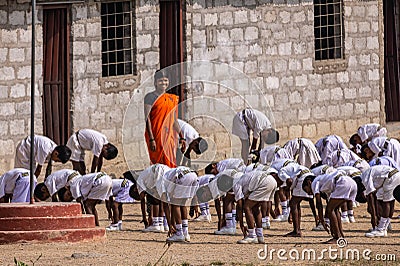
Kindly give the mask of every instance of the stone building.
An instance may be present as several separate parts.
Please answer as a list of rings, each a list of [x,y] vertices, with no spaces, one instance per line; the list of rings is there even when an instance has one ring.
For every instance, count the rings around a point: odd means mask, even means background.
[[[399,120],[399,69],[400,43],[399,4],[394,0],[357,1],[343,0],[328,1],[310,0],[201,0],[174,1],[160,0],[113,1],[91,0],[46,1],[37,0],[35,60],[36,92],[35,132],[49,136],[59,143],[64,143],[71,133],[80,128],[93,128],[106,134],[110,141],[121,147],[130,167],[141,168],[149,163],[143,138],[144,127],[143,97],[152,87],[151,77],[157,69],[181,62],[190,62],[177,70],[185,72],[185,84],[174,89],[183,102],[181,116],[190,121],[212,144],[206,158],[220,158],[239,155],[238,138],[230,136],[229,122],[233,113],[247,106],[268,112],[280,132],[283,141],[300,136],[315,139],[333,133],[348,137],[362,123],[375,122],[383,124]],[[13,167],[14,150],[19,140],[30,133],[30,94],[32,13],[30,0],[0,0],[0,147],[0,170],[4,171]],[[202,63],[189,63],[202,59]]]

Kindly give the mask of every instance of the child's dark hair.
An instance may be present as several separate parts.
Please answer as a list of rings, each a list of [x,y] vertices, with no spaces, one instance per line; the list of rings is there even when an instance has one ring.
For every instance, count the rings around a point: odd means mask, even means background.
[[[356,138],[358,135],[359,134],[354,134],[350,137],[349,142],[353,147],[356,147],[357,143],[356,142]]]
[[[136,183],[134,183],[131,187],[129,191],[129,196],[134,199],[138,201],[140,200],[140,196],[137,189]]]
[[[136,173],[132,170],[131,170],[124,172],[123,175],[124,178],[130,180],[135,186],[137,185],[136,180],[134,176],[134,173]]]
[[[352,179],[356,182],[357,186],[357,188],[356,201],[360,203],[365,203],[366,201],[366,199],[364,195],[364,191],[366,190],[364,185],[362,184],[362,180],[360,176],[357,176]]]
[[[361,151],[361,157],[366,160],[368,160],[365,150],[367,149],[365,148],[369,148],[368,144],[366,144],[362,146]]]
[[[59,145],[55,147],[54,151],[57,151],[58,153],[58,157],[60,160],[62,164],[64,164],[70,159],[71,153],[71,149],[69,148],[65,145]]]
[[[279,132],[272,128],[271,128],[269,133],[268,134],[267,138],[265,139],[265,143],[268,144],[273,144],[279,141],[280,137]]]
[[[118,154],[118,150],[113,144],[109,143],[108,143],[106,147],[106,154],[104,156],[105,159],[108,160],[114,159]]]
[[[203,153],[204,152],[208,149],[208,144],[206,140],[201,137],[200,137],[196,139],[198,142],[198,149],[199,153],[196,152],[198,151],[195,151],[198,155]]]
[[[67,191],[68,190],[65,187],[61,188],[61,189],[57,191],[57,194],[59,201],[63,202],[67,202],[67,200],[65,198],[65,194]]]
[[[393,195],[396,200],[396,201],[400,202],[400,185],[398,185],[393,191]]]
[[[302,186],[302,188],[305,192],[305,187],[308,186],[308,182],[311,181],[311,183],[313,182],[316,177],[312,175],[308,175],[310,176],[306,176],[303,181]]]
[[[47,191],[47,188],[43,182],[42,183],[38,183],[35,188],[34,191],[34,196],[41,201],[43,201],[47,199],[48,198],[44,196],[44,193],[43,188],[46,188]]]
[[[168,78],[169,80],[169,73],[164,69],[159,69],[161,70],[157,70],[154,75],[154,81],[156,81],[161,78]]]
[[[206,166],[205,170],[205,174],[211,174],[212,169],[213,171],[213,166],[218,163],[214,161],[215,162],[213,162]]]

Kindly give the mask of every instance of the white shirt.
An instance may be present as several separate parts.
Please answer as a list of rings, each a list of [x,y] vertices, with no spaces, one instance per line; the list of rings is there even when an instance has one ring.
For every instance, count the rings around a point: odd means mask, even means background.
[[[5,194],[13,194],[14,189],[18,178],[23,177],[30,176],[29,170],[22,168],[15,168],[5,173],[1,176],[0,177],[0,198],[5,196]],[[35,183],[36,181],[36,177],[34,177]]]
[[[295,138],[297,139],[289,140],[284,146],[284,147],[292,158],[292,159],[297,161],[298,163],[307,167],[309,167],[314,164],[320,162],[321,158],[314,144],[311,140],[304,138]]]
[[[247,128],[253,131],[253,137],[257,139],[260,137],[260,133],[264,130],[271,128],[271,123],[265,114],[257,110],[247,108],[244,112],[244,118],[242,115],[242,111],[238,112],[236,116],[239,116],[241,123],[238,123],[238,120],[234,121],[232,129],[232,133],[242,139],[248,139],[249,137],[248,133],[244,135],[243,127]]]
[[[109,143],[106,137],[106,136],[101,133],[94,130],[88,129],[83,129],[79,131],[77,138],[78,137],[80,147],[84,150],[90,150],[93,154],[94,156],[99,157],[102,149],[105,144]]]
[[[328,165],[325,164],[321,165],[310,170],[316,176],[332,173],[332,172],[336,171],[336,169]]]
[[[52,152],[53,152],[57,145],[56,143],[49,138],[45,136],[35,135],[34,138],[34,162],[40,165],[43,165],[50,160]],[[29,162],[30,160],[30,154],[31,140],[29,135],[25,140],[22,141],[21,145],[25,145],[24,149],[26,152],[17,155],[22,157],[23,158],[19,158],[23,161]],[[23,166],[26,167],[30,167],[28,166]],[[22,166],[17,166],[20,167]]]
[[[325,137],[318,140],[315,145],[320,155],[323,164],[326,164],[326,159],[332,152],[337,150],[348,149],[347,145],[345,144],[340,136],[334,135],[329,135]]]
[[[362,172],[363,172],[371,167],[370,166],[367,161],[361,158],[362,159],[355,160],[351,160],[344,163],[343,166],[350,166],[354,167],[358,169]]]
[[[337,168],[337,170],[341,170],[345,172],[347,176],[351,177],[352,178],[356,177],[357,176],[361,176],[362,172],[358,169],[354,167],[350,166],[341,166]]]
[[[370,161],[369,162],[369,166],[382,165],[386,165],[397,169],[400,170],[400,168],[392,158],[388,156],[382,156],[375,158]]]
[[[227,158],[229,159],[225,159],[218,162],[216,167],[217,167],[218,172],[221,172],[228,169],[234,169],[240,171],[244,171],[245,167],[243,160],[238,158]]]
[[[281,159],[293,159],[293,158],[287,151],[287,150],[276,145],[272,145],[264,148],[260,150],[260,163],[265,164],[270,164],[276,160]]]
[[[338,170],[334,172],[329,174],[321,175],[315,178],[311,185],[312,190],[314,195],[319,194],[322,192],[326,193],[329,197],[330,195],[333,191],[336,185],[336,177],[340,174],[345,175],[345,171]]]
[[[44,183],[46,186],[51,196],[52,196],[59,190],[64,187],[69,183],[69,176],[72,180],[72,178],[76,178],[81,175],[77,171],[70,169],[63,169],[54,172],[46,178],[46,180]]]
[[[184,121],[180,119],[178,119],[179,126],[185,139],[187,145],[188,145],[194,140],[200,137],[199,134],[191,125]]]
[[[85,175],[74,178],[70,183],[70,190],[73,198],[76,199],[81,197],[86,200],[88,196],[92,189],[98,175],[101,174],[107,175],[103,173],[90,173]]]
[[[348,149],[341,149],[343,150],[338,150],[334,151],[326,157],[326,161],[325,159],[326,164],[331,166],[336,167],[343,166],[346,162],[350,161],[355,160],[355,161],[361,159],[359,156],[352,151]]]
[[[296,181],[300,174],[302,175],[306,173],[311,173],[311,171],[306,167],[296,163],[291,163],[286,166],[281,168],[278,174],[279,178],[286,181],[287,179],[291,178],[293,182],[291,188],[292,189],[293,189],[296,183]],[[281,184],[281,187],[285,187],[286,186],[286,182],[284,182],[282,186]]]
[[[297,164],[296,162],[290,159],[280,159],[276,160],[269,166],[275,169],[279,172],[279,170],[283,167],[287,166],[289,164]]]
[[[363,125],[358,128],[357,133],[361,139],[362,142],[367,141],[365,140],[371,139],[375,137],[386,137],[387,132],[386,128],[380,126],[382,125],[375,123],[370,123],[372,124],[367,124]]]
[[[172,169],[163,164],[154,164],[147,168],[139,174],[139,175],[136,181],[137,183],[138,194],[143,193],[141,192],[146,191],[149,193],[153,193],[153,189],[156,189],[158,196],[161,196],[165,191],[163,185],[163,177],[167,171],[171,170]]]
[[[364,192],[365,196],[379,189],[380,188],[382,188],[385,181],[388,177],[390,172],[391,172],[396,169],[389,166],[383,165],[376,165],[378,166],[373,166],[364,172],[363,172],[361,176],[362,182],[366,189]]]

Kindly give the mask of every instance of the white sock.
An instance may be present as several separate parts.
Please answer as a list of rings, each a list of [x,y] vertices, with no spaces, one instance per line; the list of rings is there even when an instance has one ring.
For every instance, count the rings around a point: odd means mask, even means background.
[[[263,236],[263,228],[257,228],[255,229],[256,233],[256,236],[259,237]]]
[[[206,206],[205,205],[207,204],[204,203],[202,203],[198,206],[200,207],[201,215],[205,215],[203,216],[207,215]]]
[[[154,226],[158,226],[158,217],[152,217],[153,221],[152,225]]]
[[[282,211],[282,215],[288,215],[287,201],[282,201],[284,202],[281,202]]]
[[[263,217],[262,219],[262,223],[265,224],[267,220],[266,221],[266,217]]]
[[[286,201],[287,211],[287,215],[289,215],[290,211],[289,200]]]
[[[267,223],[270,222],[270,217],[268,216],[266,216],[265,219]]]
[[[349,210],[347,211],[348,215],[349,216],[354,216],[354,214],[353,210]]]
[[[390,218],[387,218],[381,217],[378,224],[377,229],[378,230],[382,231],[387,229],[386,225],[388,225],[390,221]]]
[[[324,218],[325,223],[329,225],[330,223],[330,222],[329,218]]]
[[[186,219],[182,220],[182,229],[183,233],[185,236],[188,235],[188,221],[189,220]]]
[[[207,203],[209,202],[205,203],[206,207],[206,214],[209,215],[210,215],[209,203]]]
[[[252,238],[256,237],[255,231],[254,227],[253,229],[248,229],[248,236]]]
[[[176,235],[180,236],[180,234],[181,236],[183,232],[182,231],[182,224],[176,224]]]
[[[158,217],[158,224],[159,226],[163,226],[163,217]]]
[[[348,217],[348,211],[344,211],[341,213],[341,217],[345,219],[346,218]]]
[[[234,208],[232,211],[232,220],[233,226],[232,227],[236,228],[236,211]]]
[[[232,213],[226,213],[225,215],[226,223],[226,227],[231,228],[233,227],[232,217]]]
[[[164,216],[162,217],[161,218],[163,222],[165,232],[166,231],[170,230],[169,229],[168,223],[166,217]]]

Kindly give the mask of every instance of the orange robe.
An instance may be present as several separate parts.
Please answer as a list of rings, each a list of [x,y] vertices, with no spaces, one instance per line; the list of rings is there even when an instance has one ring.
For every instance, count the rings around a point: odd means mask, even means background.
[[[149,136],[146,129],[145,137],[151,162],[153,164],[159,163],[164,164],[172,168],[176,166],[177,135],[174,129],[174,122],[178,115],[177,108],[179,100],[179,97],[173,94],[164,93],[156,100],[152,107],[148,118],[151,122],[151,126],[156,145],[156,150],[151,152],[149,140]]]

